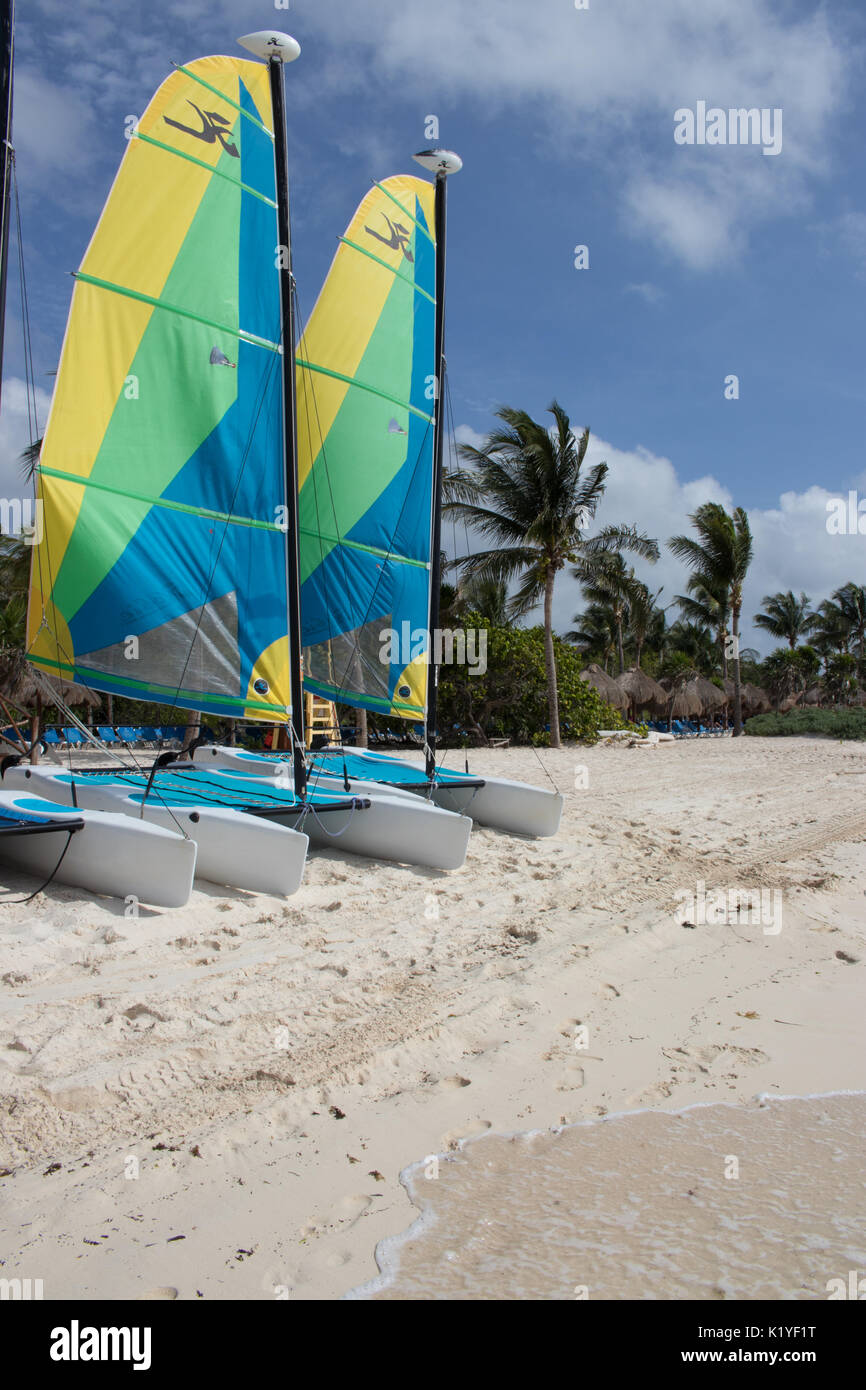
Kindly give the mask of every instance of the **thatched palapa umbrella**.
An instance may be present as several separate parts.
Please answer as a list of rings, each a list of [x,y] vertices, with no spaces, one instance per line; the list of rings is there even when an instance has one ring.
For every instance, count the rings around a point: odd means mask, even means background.
[[[580,673],[580,678],[594,688],[608,704],[617,709],[626,710],[629,702],[628,697],[620,687],[615,679],[610,676],[597,663],[592,663]]]
[[[719,709],[727,703],[726,693],[704,676],[699,674],[691,679],[687,684],[687,690],[696,696],[701,703],[701,713],[712,713]]]
[[[772,711],[772,701],[763,689],[747,683],[742,688],[742,704],[747,708],[750,715]]]
[[[700,716],[703,708],[700,700],[696,693],[690,688],[690,683],[677,685],[673,680],[668,679],[663,682],[663,687],[667,690],[668,700],[664,713],[667,718],[688,719]]]
[[[59,679],[36,674],[22,652],[18,650],[8,649],[0,652],[0,708],[10,724],[14,721],[8,704],[29,712],[29,741],[34,744],[40,733],[43,706],[52,703],[50,691],[68,707],[86,705],[92,708],[100,706],[100,698],[86,687]],[[23,721],[15,720],[20,729]]]
[[[618,677],[616,683],[627,696],[630,711],[635,715],[645,710],[657,713],[666,713],[669,701],[669,696],[662,686],[638,667],[632,667]]]

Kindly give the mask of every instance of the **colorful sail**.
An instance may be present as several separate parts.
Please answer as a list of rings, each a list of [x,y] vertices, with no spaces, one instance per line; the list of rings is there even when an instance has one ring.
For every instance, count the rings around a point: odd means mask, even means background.
[[[397,176],[374,186],[351,221],[297,350],[300,575],[305,687],[329,699],[417,720],[424,718],[429,639],[430,563],[435,375],[435,257],[433,185],[410,176]]]
[[[43,537],[33,559],[27,654],[43,670],[105,691],[235,717],[285,720],[290,710],[280,310],[272,109],[266,65],[227,57],[209,57],[180,68],[161,86],[136,128],[77,278],[39,471]]]

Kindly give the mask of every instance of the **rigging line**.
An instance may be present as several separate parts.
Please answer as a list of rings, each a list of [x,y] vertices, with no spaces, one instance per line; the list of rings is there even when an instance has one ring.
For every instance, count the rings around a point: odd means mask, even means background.
[[[26,393],[30,445],[33,446],[38,435],[38,421],[35,394],[35,375],[33,363],[32,337],[22,231],[19,190],[14,152],[10,151],[10,157],[15,204],[20,290],[25,361]]]
[[[58,708],[85,737],[87,741],[95,745],[101,753],[117,759],[121,766],[128,772],[128,766],[112,747],[103,745],[79,719],[68,706],[60,693],[55,696],[52,691],[51,696]],[[74,804],[78,805],[75,787],[75,777],[82,775],[72,767],[72,751],[71,746],[68,750],[69,758],[68,770],[72,779],[71,790]],[[146,776],[147,770],[137,762],[133,748],[126,744],[127,751],[133,759],[133,765],[142,776]],[[185,838],[190,838],[184,828],[168,806],[167,809],[180,834]],[[50,686],[43,672],[36,667],[35,673],[38,681],[43,682],[43,690],[50,691]]]
[[[534,745],[532,745],[533,750],[537,758],[540,765],[553,786],[555,792],[559,792],[559,789],[554,779],[546,767],[541,758],[538,748]]]
[[[447,461],[445,469],[445,477],[451,477],[456,470],[452,467],[453,453],[452,447],[453,431],[453,412],[451,403],[450,388],[446,373],[443,372],[443,388],[445,392],[447,433],[448,437],[447,443],[448,447]],[[455,560],[457,557],[457,520],[455,514],[452,518],[452,537]]]
[[[314,439],[313,423],[310,417],[310,400],[314,407],[319,445],[317,456],[321,455],[327,480],[328,476],[325,452],[325,442],[319,410],[313,376],[309,373],[305,379],[307,389],[303,392],[306,424],[311,453]],[[326,568],[319,506],[318,481],[312,459],[311,464],[313,495],[320,546],[319,566],[324,577],[325,600],[328,607],[328,576]],[[306,330],[306,321],[302,314],[297,287],[293,285],[295,304],[295,319],[298,326],[298,348],[303,343]],[[349,590],[347,558],[342,545],[337,544],[338,564],[342,565],[345,585]],[[333,495],[331,499],[334,519],[334,528],[339,536]],[[313,786],[317,785],[321,772],[317,767],[313,779]]]
[[[76,830],[70,829],[65,831],[67,838],[64,848],[54,868],[48,878],[31,894],[22,898],[1,898],[0,902],[6,905],[26,904],[30,902],[41,893],[50,885],[60,868],[62,864]]]
[[[454,424],[454,415],[452,395],[450,389],[450,380],[448,376],[447,367],[445,372],[446,410],[448,419],[449,433],[448,441],[449,449],[449,457],[454,459],[455,463],[454,471],[459,473],[459,447],[456,440],[456,428]],[[468,531],[468,525],[464,517],[463,521],[464,537],[467,558],[471,553]],[[455,530],[454,542],[455,550],[455,559],[457,559],[456,522],[456,517],[454,524]]]
[[[29,312],[29,298],[27,290],[19,191],[17,177],[13,162],[13,176],[16,211],[16,229],[21,285],[21,295],[25,352],[25,369],[28,380],[27,386],[28,402],[28,419],[31,449],[35,447],[38,437],[38,421],[35,398],[35,377],[32,355],[32,337]],[[42,545],[38,544],[34,547],[40,583],[40,594],[44,593],[42,581]],[[38,491],[39,462],[37,458],[32,475],[35,497]],[[53,587],[53,579],[50,563],[50,550],[47,543],[47,534],[43,531],[46,543],[46,561],[49,571],[49,579]],[[56,698],[62,700],[62,685],[55,696],[51,691],[52,703]],[[60,642],[54,633],[56,649],[60,655]],[[32,418],[30,404],[31,390],[33,395]],[[43,601],[43,623],[45,620],[45,610]],[[34,562],[31,557],[31,576]],[[30,599],[28,594],[28,617]],[[43,506],[43,527],[44,523],[44,510]],[[55,705],[60,708],[65,706]]]

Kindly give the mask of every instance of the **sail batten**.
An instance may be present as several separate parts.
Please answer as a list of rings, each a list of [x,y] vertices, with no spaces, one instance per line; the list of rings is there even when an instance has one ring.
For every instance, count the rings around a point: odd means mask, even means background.
[[[35,665],[101,690],[227,716],[285,720],[290,714],[285,460],[280,349],[282,314],[274,252],[277,224],[272,105],[267,67],[248,60],[214,56],[177,69],[159,89],[138,124],[78,274],[38,474],[44,536],[33,557],[27,655]]]
[[[421,178],[398,176],[373,185],[340,241],[329,275],[297,349],[301,609],[305,688],[339,702],[420,720],[425,712],[430,589],[435,366],[435,252],[433,187]],[[407,626],[411,641],[408,652],[392,635]]]
[[[260,337],[241,328],[216,321],[159,298],[142,293],[131,288],[89,275],[82,271],[78,271],[73,273],[75,279],[112,293],[126,296],[157,309],[189,318],[225,333],[274,352],[281,352],[281,345]]]
[[[413,288],[418,293],[423,295],[435,306],[435,296],[429,293],[422,287],[415,284],[411,278],[390,266],[380,257],[345,237],[341,237],[337,239],[344,245],[376,262],[388,270],[397,278],[402,280]]]
[[[194,68],[184,65],[176,65],[176,71],[181,73],[223,100],[237,111],[243,117],[254,124],[273,141],[273,130],[249,110],[228,96],[221,90],[205,80]]]
[[[139,131],[133,131],[130,138],[140,140],[177,158],[183,159],[227,180],[251,195],[259,198],[271,207],[276,208],[276,201],[240,180],[236,179],[220,168],[213,168],[204,161],[188,153],[173,148],[169,145],[150,136],[144,135]]]
[[[414,214],[404,205],[388,187],[386,183],[374,182],[374,186],[397,206],[404,215],[408,217],[420,232],[424,236],[435,246],[435,238],[428,225],[416,218]]]
[[[298,356],[296,362],[299,368],[326,376],[344,382],[354,389],[368,392],[403,408],[411,412],[432,425],[434,419],[433,415],[420,410],[410,402],[405,401],[400,398],[385,391],[381,388],[318,363],[314,363]]]

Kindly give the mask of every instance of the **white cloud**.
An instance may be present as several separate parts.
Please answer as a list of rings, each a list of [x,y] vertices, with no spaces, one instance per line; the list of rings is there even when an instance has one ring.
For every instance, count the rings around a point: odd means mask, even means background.
[[[27,69],[18,69],[15,76],[13,129],[17,169],[22,179],[32,182],[50,172],[79,168],[94,140],[95,131],[91,103],[73,88],[63,86]]]
[[[4,379],[2,391],[2,409],[0,413],[0,493],[5,498],[24,497],[28,494],[28,486],[22,476],[20,454],[31,442],[30,429],[28,421],[28,401],[26,387],[23,380],[13,377]],[[39,387],[35,394],[38,421],[42,427],[47,418],[50,401],[50,395]]]
[[[587,158],[611,170],[613,192],[625,227],[698,270],[736,256],[761,219],[800,213],[810,200],[813,179],[826,176],[833,157],[833,123],[845,101],[854,48],[844,31],[844,19],[816,6],[809,14],[765,0],[727,0],[724,5],[696,6],[693,0],[620,0],[578,12],[567,0],[527,6],[524,0],[448,0],[365,0],[317,0],[316,6],[271,11],[270,23],[296,29],[304,50],[301,62],[289,69],[290,110],[312,114],[337,145],[366,159],[404,144],[393,123],[394,102],[411,101],[420,115],[440,114],[445,135],[459,101],[490,119],[518,115],[525,139],[505,180],[520,175],[518,160],[541,143],[569,176]],[[167,72],[167,57],[187,58],[202,50],[200,7],[187,0],[163,9],[165,31],[131,23],[128,10],[111,0],[78,3],[75,24],[64,29],[64,62],[55,82],[46,77],[39,41],[43,26],[54,24],[56,0],[30,0],[38,17],[30,28],[23,24],[16,84],[16,132],[25,182],[46,170],[82,169],[82,153],[103,148],[96,124],[120,131],[123,115],[144,103]],[[766,159],[757,147],[678,147],[673,142],[674,112],[699,100],[724,107],[782,107],[785,145],[778,158]],[[234,36],[263,22],[261,0],[218,0],[208,8],[208,44],[235,53]],[[345,96],[353,99],[357,113],[339,135],[331,127],[333,107],[345,123]]]
[[[633,294],[642,299],[649,305],[654,305],[662,301],[665,296],[664,291],[650,282],[628,283],[623,288],[624,293]]]
[[[466,444],[478,449],[480,449],[485,443],[487,436],[477,431],[470,426],[465,424],[456,427],[454,431],[454,436],[458,444]]]
[[[851,578],[866,583],[866,556],[862,536],[831,536],[827,530],[827,500],[836,495],[817,485],[801,493],[783,492],[776,507],[747,510],[754,540],[754,556],[746,585],[743,618],[743,643],[766,653],[774,643],[751,623],[764,595],[782,591],[806,592],[814,606]],[[668,539],[675,534],[693,534],[688,517],[704,502],[717,501],[729,510],[737,503],[726,487],[710,474],[687,480],[681,478],[671,460],[642,447],[625,451],[593,435],[587,452],[586,467],[606,460],[609,468],[606,489],[596,520],[596,528],[608,524],[630,524],[659,541],[661,556],[656,564],[626,557],[653,593],[662,588],[658,601],[664,608],[685,591],[687,571],[665,546]],[[578,583],[565,571],[558,577],[554,605],[554,626],[560,632],[571,630],[573,617],[584,606]],[[460,426],[457,437],[476,442],[480,436],[468,426]],[[675,621],[680,612],[674,607],[668,614],[668,622]]]
[[[369,0],[363,7],[325,0],[303,19],[315,33],[306,45],[309,62],[321,62],[315,47],[319,34],[339,45],[339,56],[327,58],[331,81],[342,64],[342,90],[369,91],[371,84],[386,81],[396,96],[430,97],[445,107],[458,98],[480,106],[488,117],[519,110],[530,137],[544,136],[551,152],[573,168],[575,158],[595,157],[615,168],[623,220],[634,235],[647,236],[698,270],[737,254],[755,221],[801,210],[813,178],[827,169],[832,143],[831,120],[844,102],[850,58],[844,35],[835,32],[824,10],[783,16],[770,0],[727,0],[723,6],[696,7],[693,0],[625,0],[579,12],[565,2],[527,7],[524,0],[439,0],[433,11],[426,0]],[[783,108],[784,146],[778,158],[766,159],[758,147],[677,147],[673,142],[674,112],[699,100],[724,107]]]

